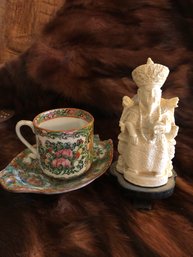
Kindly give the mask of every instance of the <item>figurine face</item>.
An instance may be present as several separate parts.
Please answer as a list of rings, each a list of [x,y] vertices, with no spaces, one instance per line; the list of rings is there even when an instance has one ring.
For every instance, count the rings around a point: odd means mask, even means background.
[[[161,90],[159,88],[155,88],[151,89],[140,88],[138,91],[139,98],[141,103],[145,106],[155,105],[160,104],[161,96]]]

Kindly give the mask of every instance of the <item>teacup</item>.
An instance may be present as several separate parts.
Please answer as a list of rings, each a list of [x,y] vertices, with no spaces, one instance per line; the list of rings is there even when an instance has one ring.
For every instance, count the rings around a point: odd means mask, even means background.
[[[41,168],[44,173],[52,177],[61,179],[72,178],[80,175],[86,172],[90,168],[93,157],[93,129],[94,119],[92,115],[84,110],[72,108],[62,108],[47,111],[39,114],[34,118],[33,122],[28,120],[21,120],[16,125],[16,133],[19,138],[35,155],[38,159]],[[22,135],[20,129],[24,124],[30,127],[36,136],[36,147],[32,146]]]

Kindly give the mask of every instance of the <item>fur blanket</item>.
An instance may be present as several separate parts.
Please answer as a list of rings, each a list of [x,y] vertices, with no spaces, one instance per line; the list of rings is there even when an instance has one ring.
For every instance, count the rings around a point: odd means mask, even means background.
[[[67,0],[54,18],[45,27],[37,41],[32,44],[30,48],[17,58],[3,65],[0,70],[0,107],[14,108],[19,118],[31,118],[41,111],[58,107],[77,107],[90,111],[95,117],[95,131],[100,134],[102,139],[112,138],[115,143],[115,159],[116,157],[116,139],[119,132],[118,122],[122,108],[121,102],[124,95],[133,96],[136,92],[136,87],[131,78],[131,71],[137,66],[145,63],[149,56],[156,62],[169,66],[170,74],[163,88],[163,97],[168,98],[176,96],[180,98],[179,106],[176,111],[176,122],[180,129],[177,139],[176,152],[174,163],[175,169],[178,175],[177,185],[174,195],[170,198],[156,203],[154,209],[150,212],[139,211],[134,209],[125,191],[119,187],[115,180],[109,176],[105,176],[84,189],[58,196],[45,197],[26,195],[14,195],[1,191],[3,209],[1,213],[0,256],[11,257],[15,256],[26,257],[60,257],[64,256],[73,257],[107,257],[150,256],[179,257],[192,256],[193,248],[193,210],[192,206],[193,186],[193,80],[193,0],[162,0],[158,1],[148,0],[98,0]]]

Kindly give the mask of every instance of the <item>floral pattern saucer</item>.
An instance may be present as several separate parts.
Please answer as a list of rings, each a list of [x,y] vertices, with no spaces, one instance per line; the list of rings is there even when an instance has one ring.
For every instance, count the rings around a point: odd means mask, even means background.
[[[28,149],[26,149],[17,155],[10,163],[7,167],[0,172],[0,183],[4,189],[14,192],[29,193],[54,194],[64,193],[78,189],[87,185],[103,174],[109,167],[112,161],[113,153],[113,145],[111,140],[100,141],[99,137],[95,134],[94,141],[94,159],[92,164],[89,170],[84,174],[78,177],[73,179],[63,180],[56,179],[48,176],[44,174],[41,170],[39,166],[38,161],[32,152]]]

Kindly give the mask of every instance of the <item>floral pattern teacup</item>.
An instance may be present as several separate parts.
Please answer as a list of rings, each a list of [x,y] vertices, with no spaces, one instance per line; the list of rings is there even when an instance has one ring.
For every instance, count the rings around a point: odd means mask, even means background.
[[[52,177],[62,179],[71,178],[76,177],[86,172],[90,168],[93,157],[93,127],[94,119],[91,114],[83,110],[72,108],[63,108],[51,110],[41,113],[35,117],[33,121],[21,120],[16,125],[16,133],[19,138],[32,152],[35,155],[34,158],[38,157],[41,169],[46,174]],[[20,129],[24,125],[30,126],[36,137],[36,147],[32,146],[22,135]]]

